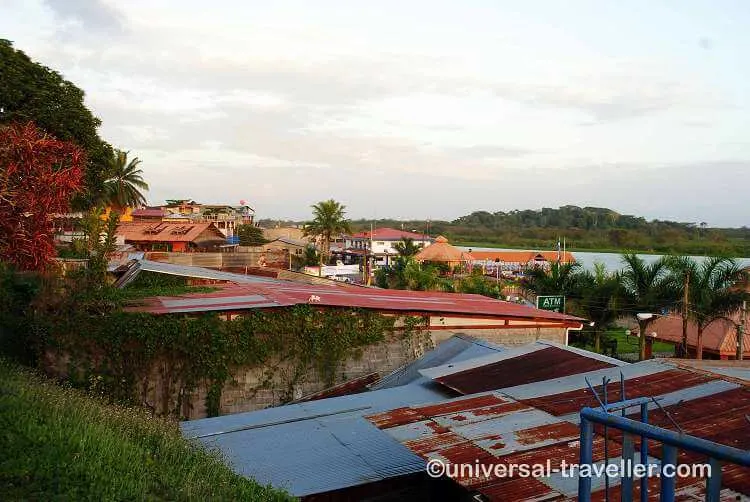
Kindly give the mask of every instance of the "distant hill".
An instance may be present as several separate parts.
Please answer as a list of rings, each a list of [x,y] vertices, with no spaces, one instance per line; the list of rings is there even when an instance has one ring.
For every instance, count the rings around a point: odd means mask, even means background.
[[[703,223],[680,222],[661,220],[648,220],[642,217],[621,214],[609,208],[583,207],[568,205],[556,209],[544,208],[537,210],[516,210],[505,212],[476,211],[451,221],[399,220],[383,219],[374,221],[362,219],[351,222],[355,230],[368,229],[370,224],[427,232],[434,236],[442,233],[454,243],[477,247],[487,246],[555,249],[558,239],[565,239],[569,249],[614,251],[619,252],[627,250],[646,252],[692,254],[723,254],[735,256],[750,257],[750,231],[747,227],[737,228],[712,228]]]

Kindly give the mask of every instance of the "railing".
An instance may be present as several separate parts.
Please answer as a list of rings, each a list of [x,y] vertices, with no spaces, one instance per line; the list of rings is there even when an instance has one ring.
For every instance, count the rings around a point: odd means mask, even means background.
[[[648,464],[648,440],[655,440],[662,444],[661,464],[659,468],[660,476],[660,502],[673,502],[675,496],[678,449],[697,453],[708,457],[710,467],[706,481],[706,501],[719,501],[721,488],[721,461],[750,467],[750,452],[712,442],[707,440],[648,424],[648,405],[652,402],[661,407],[655,399],[643,397],[610,404],[601,403],[601,409],[583,408],[580,413],[580,466],[593,464],[593,423],[604,425],[605,445],[607,440],[607,428],[613,428],[623,432],[622,455],[622,465],[634,465],[634,436],[640,437],[640,463],[644,465]],[[633,469],[627,469],[621,475],[621,501],[633,501]],[[591,476],[579,476],[578,493],[578,502],[589,502],[591,498]],[[640,479],[640,502],[648,501],[648,477],[644,475]],[[625,418],[625,409],[640,406],[640,421]],[[622,416],[615,415],[610,412],[622,411]],[[605,486],[608,491],[608,478],[605,478]],[[608,461],[605,448],[605,463]],[[671,471],[665,473],[665,467]]]

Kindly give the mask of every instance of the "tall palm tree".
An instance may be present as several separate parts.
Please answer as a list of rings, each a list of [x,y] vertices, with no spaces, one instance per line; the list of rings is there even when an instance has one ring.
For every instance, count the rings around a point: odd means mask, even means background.
[[[645,339],[648,328],[657,318],[656,314],[665,308],[672,307],[678,300],[679,294],[674,285],[668,270],[668,259],[661,258],[654,262],[648,263],[634,253],[627,253],[622,255],[622,261],[625,266],[621,274],[625,300],[625,308],[627,312],[635,317],[639,326],[639,360],[645,360]]]
[[[143,190],[147,191],[149,187],[142,177],[143,172],[138,166],[142,161],[136,157],[128,162],[128,152],[116,149],[109,165],[109,177],[105,181],[105,197],[109,205],[118,210],[122,210],[126,207],[138,207],[146,204],[145,197],[141,191]]]
[[[684,317],[684,325],[688,320],[695,323],[697,330],[697,336],[696,359],[702,359],[703,351],[703,332],[711,323],[720,318],[724,318],[740,309],[742,302],[748,300],[748,293],[740,285],[747,280],[747,271],[738,264],[736,260],[724,257],[710,257],[699,263],[688,257],[680,257],[669,260],[675,277],[674,281],[681,296],[684,295],[686,284],[688,302]],[[687,332],[683,329],[683,347],[687,348]]]
[[[589,271],[582,272],[579,277],[579,284],[581,295],[580,299],[576,302],[576,312],[583,317],[593,322],[594,346],[596,351],[601,350],[601,337],[605,330],[615,322],[621,311],[622,306],[623,290],[622,279],[619,273],[609,273],[603,264],[596,263],[593,273]]]
[[[303,229],[304,235],[320,238],[322,242],[321,262],[330,255],[330,244],[332,239],[337,235],[351,232],[350,224],[350,220],[345,218],[345,206],[332,199],[319,202],[311,206],[313,210],[313,219],[305,224]]]
[[[421,249],[421,247],[415,244],[413,239],[406,237],[402,237],[400,241],[394,244],[393,247],[398,253],[401,257],[409,257],[418,254]]]

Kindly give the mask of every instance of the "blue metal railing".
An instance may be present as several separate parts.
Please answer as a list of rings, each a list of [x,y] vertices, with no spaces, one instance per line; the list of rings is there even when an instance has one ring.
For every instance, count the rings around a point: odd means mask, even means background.
[[[607,440],[606,431],[610,427],[623,432],[622,458],[624,465],[633,465],[634,447],[634,436],[640,437],[640,452],[641,464],[648,464],[648,439],[662,443],[661,464],[659,468],[660,476],[660,502],[672,502],[675,496],[677,459],[678,449],[694,452],[708,457],[710,467],[707,478],[706,489],[706,500],[718,502],[721,489],[721,461],[750,467],[750,452],[712,442],[707,440],[648,424],[648,403],[653,402],[659,404],[652,398],[639,398],[608,404],[602,403],[601,409],[583,408],[580,413],[580,466],[593,464],[593,423],[602,424],[605,428],[605,445]],[[621,501],[632,501],[633,489],[633,473],[630,468],[621,473]],[[579,476],[578,487],[578,502],[589,502],[591,498],[591,476]],[[640,501],[645,502],[648,498],[648,476],[640,476]],[[625,418],[624,414],[626,409],[640,405],[640,421]],[[612,413],[613,411],[622,411],[623,417]],[[665,468],[669,468],[670,472],[665,472]]]

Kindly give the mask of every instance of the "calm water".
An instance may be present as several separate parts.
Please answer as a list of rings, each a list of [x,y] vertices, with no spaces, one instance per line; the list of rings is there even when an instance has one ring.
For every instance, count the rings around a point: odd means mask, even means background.
[[[621,254],[615,253],[585,252],[573,252],[574,258],[586,269],[593,270],[595,263],[603,263],[609,271],[622,269]],[[513,249],[476,247],[460,247],[465,250],[471,249],[479,251],[518,251]],[[649,262],[657,261],[662,255],[640,254],[638,256]],[[750,266],[750,259],[746,258],[742,258],[737,260],[744,266]],[[705,259],[705,257],[699,256],[693,256],[692,258],[699,260]]]

